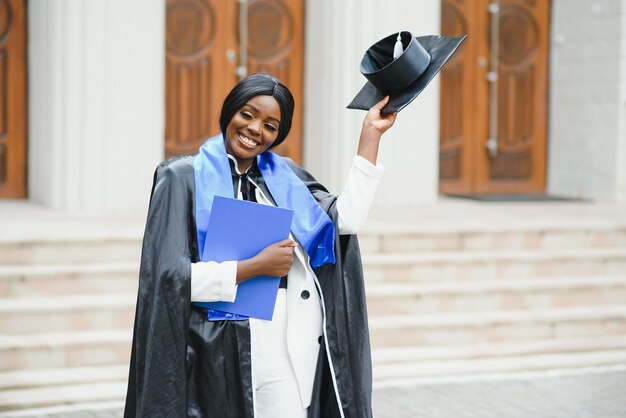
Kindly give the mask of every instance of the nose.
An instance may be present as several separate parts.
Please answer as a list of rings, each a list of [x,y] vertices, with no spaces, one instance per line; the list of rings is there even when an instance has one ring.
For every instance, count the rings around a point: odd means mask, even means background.
[[[260,131],[260,127],[261,121],[257,118],[255,118],[249,122],[248,126],[248,130],[252,133],[258,134]]]

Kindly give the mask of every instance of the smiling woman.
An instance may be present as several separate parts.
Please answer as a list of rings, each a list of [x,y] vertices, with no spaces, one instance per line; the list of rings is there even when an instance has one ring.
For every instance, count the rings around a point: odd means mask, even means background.
[[[396,113],[381,115],[388,98],[375,105],[365,116],[357,152],[343,194],[333,197],[314,177],[292,161],[268,151],[286,139],[292,124],[294,101],[288,88],[269,75],[255,74],[240,81],[225,99],[220,118],[221,134],[207,140],[195,157],[176,157],[160,164],[156,170],[144,240],[125,417],[371,418],[371,362],[362,269],[356,233],[365,220],[383,169],[376,161],[381,135],[394,124]],[[208,204],[219,195],[295,210],[289,239],[270,245],[251,258],[218,262],[200,262],[207,236],[215,233],[208,227]],[[238,284],[257,276],[282,277],[271,321],[198,307],[195,302],[235,301]]]
[[[271,96],[255,96],[248,101],[231,119],[225,131],[225,144],[227,152],[237,159],[241,173],[246,171],[256,156],[267,150],[276,141],[281,118],[278,102]]]

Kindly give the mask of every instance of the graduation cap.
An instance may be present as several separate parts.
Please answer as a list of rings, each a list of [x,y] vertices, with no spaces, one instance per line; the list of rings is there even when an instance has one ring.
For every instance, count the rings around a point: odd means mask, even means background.
[[[401,110],[417,97],[435,76],[454,53],[467,36],[451,37],[430,35],[415,37],[409,31],[403,31],[388,36],[371,46],[365,53],[361,61],[361,73],[369,80],[347,107],[353,109],[359,109],[368,110],[387,95],[391,97],[382,112],[389,113]]]

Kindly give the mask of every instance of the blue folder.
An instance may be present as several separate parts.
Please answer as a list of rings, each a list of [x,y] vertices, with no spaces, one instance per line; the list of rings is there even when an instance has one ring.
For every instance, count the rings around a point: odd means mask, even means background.
[[[293,211],[285,209],[237,199],[215,196],[213,201],[204,249],[201,260],[218,262],[247,259],[253,257],[266,247],[289,237],[293,215]],[[193,305],[215,310],[268,320],[272,320],[280,278],[276,277],[257,276],[238,285],[235,302],[197,302]]]

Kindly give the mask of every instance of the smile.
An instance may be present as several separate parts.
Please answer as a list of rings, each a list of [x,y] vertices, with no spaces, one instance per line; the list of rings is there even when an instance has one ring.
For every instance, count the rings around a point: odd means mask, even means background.
[[[240,133],[237,134],[239,135],[237,135],[240,142],[247,146],[251,148],[254,148],[258,146],[260,144],[255,141],[246,136],[245,136]]]

